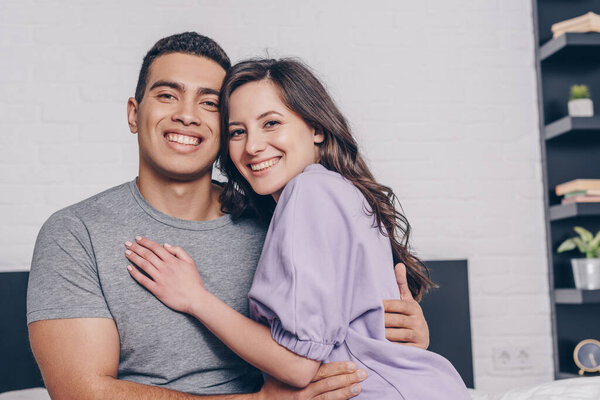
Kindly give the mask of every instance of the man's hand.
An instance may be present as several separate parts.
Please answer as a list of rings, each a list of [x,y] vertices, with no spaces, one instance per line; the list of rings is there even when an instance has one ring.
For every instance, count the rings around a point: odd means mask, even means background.
[[[312,399],[319,400],[345,400],[354,397],[360,393],[361,389],[359,383],[367,377],[365,370],[357,370],[355,364],[351,362],[334,362],[332,363],[322,364],[313,379],[313,382],[303,389],[294,388],[282,383],[271,377],[267,376],[266,380],[261,390],[257,395],[257,400],[308,400]]]
[[[395,273],[397,282],[400,292],[401,300],[384,300],[386,336],[388,340],[424,349],[427,349],[429,345],[429,333],[428,326],[420,306],[413,298],[407,283],[406,272],[406,268],[404,264],[400,263],[395,266]]]

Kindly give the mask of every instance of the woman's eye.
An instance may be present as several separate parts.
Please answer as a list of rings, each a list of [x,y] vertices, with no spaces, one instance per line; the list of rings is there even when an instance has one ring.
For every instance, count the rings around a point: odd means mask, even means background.
[[[230,137],[234,137],[239,136],[245,133],[246,132],[242,129],[238,129],[230,132]]]
[[[280,122],[275,120],[269,120],[271,121],[267,121],[264,125],[265,128],[271,128],[275,126],[280,124]]]

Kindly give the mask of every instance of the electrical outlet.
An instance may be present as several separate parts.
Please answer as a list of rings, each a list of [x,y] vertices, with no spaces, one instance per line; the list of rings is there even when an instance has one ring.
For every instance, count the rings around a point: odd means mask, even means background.
[[[530,353],[528,349],[524,347],[502,346],[494,348],[493,357],[493,365],[496,370],[526,370],[533,369],[533,361]]]

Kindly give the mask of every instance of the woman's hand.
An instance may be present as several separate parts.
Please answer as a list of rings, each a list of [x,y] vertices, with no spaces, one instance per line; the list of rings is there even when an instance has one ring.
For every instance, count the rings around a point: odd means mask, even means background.
[[[186,313],[190,313],[193,305],[202,301],[202,296],[206,291],[196,265],[192,258],[181,248],[168,245],[161,246],[152,240],[138,236],[135,243],[126,242],[126,257],[140,268],[131,265],[127,266],[128,270],[133,278],[157,297],[163,303],[174,310]],[[148,276],[144,275],[141,271],[145,272]]]

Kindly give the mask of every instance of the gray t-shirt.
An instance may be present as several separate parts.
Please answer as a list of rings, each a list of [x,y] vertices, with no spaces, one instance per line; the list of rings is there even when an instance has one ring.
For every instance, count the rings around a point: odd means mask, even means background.
[[[248,295],[265,236],[265,227],[250,219],[232,220],[229,215],[210,221],[193,221],[181,220],[162,213],[150,206],[141,195],[134,180],[108,190],[53,214],[43,226],[38,236],[32,262],[27,300],[27,323],[48,319],[97,317],[115,320],[120,339],[119,378],[195,394],[249,393],[256,390],[262,379],[259,372],[239,358],[199,322],[188,315],[173,311],[164,305],[130,276],[126,268],[129,263],[124,254],[124,241],[133,241],[136,235],[146,236],[160,244],[167,243],[183,247],[196,262],[207,289],[239,312],[248,315]]]

